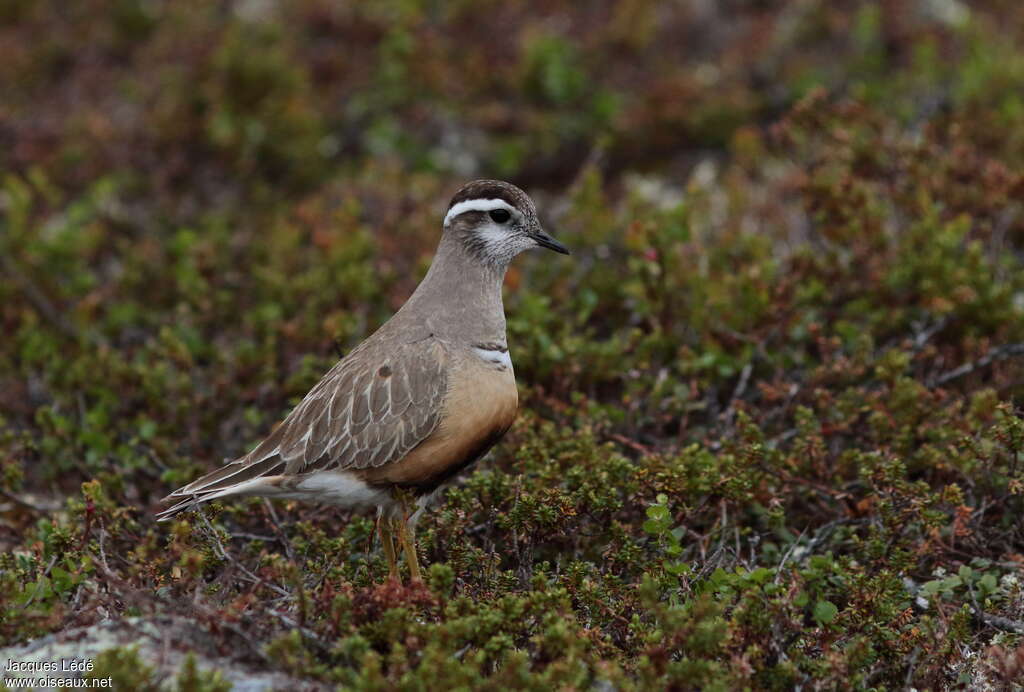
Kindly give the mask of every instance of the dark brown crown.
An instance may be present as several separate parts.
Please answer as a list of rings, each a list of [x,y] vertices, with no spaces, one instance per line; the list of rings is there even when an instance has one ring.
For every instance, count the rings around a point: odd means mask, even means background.
[[[485,179],[473,181],[463,186],[453,197],[449,205],[449,209],[459,202],[475,199],[501,199],[523,212],[529,214],[533,211],[533,204],[527,194],[514,185],[502,181]]]

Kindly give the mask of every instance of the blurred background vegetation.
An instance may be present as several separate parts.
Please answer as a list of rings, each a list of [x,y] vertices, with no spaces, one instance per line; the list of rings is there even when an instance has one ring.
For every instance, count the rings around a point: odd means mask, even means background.
[[[454,1],[196,0],[5,0],[0,11],[0,646],[16,647],[43,635],[157,623],[171,650],[193,650],[171,687],[227,690],[229,666],[287,676],[290,686],[366,689],[578,689],[999,688],[1024,673],[1023,421],[1015,402],[1024,388],[1024,6],[1013,0]],[[428,267],[448,197],[472,177],[503,177],[529,190],[554,234],[575,251],[570,263],[535,254],[520,259],[506,281],[510,339],[522,395],[522,414],[506,441],[420,525],[428,586],[379,585],[386,571],[368,519],[321,507],[245,500],[159,527],[151,518],[160,496],[256,443],[334,362],[398,308]],[[127,689],[155,689],[165,673],[140,634],[135,648],[110,648],[95,671]]]

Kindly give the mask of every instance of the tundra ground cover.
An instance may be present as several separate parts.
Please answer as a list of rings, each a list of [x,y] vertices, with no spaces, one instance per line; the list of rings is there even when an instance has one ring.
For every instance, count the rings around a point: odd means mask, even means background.
[[[1011,2],[914,2],[588,3],[327,3],[158,3],[102,0],[84,3],[11,2],[0,11],[0,324],[0,646],[102,622],[179,617],[195,624],[211,657],[348,689],[632,689],[945,688],[1007,685],[1023,672],[1024,424],[1017,402],[1024,380],[1024,49],[1024,11]],[[426,584],[388,585],[370,519],[320,507],[241,500],[162,526],[152,520],[160,496],[256,443],[338,357],[396,310],[428,266],[446,199],[467,177],[508,177],[534,194],[552,232],[575,251],[572,263],[525,256],[509,275],[506,305],[523,410],[509,437],[420,524]],[[101,655],[96,673],[132,690],[159,686],[155,664],[128,647]],[[179,689],[225,689],[212,671],[185,666],[171,684]]]

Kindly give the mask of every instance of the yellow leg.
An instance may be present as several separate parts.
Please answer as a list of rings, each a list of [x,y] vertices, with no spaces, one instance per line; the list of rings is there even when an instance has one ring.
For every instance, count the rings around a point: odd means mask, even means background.
[[[421,580],[421,573],[416,548],[415,539],[405,519],[394,520],[398,526],[399,539],[403,549],[409,567],[411,580]]]
[[[383,551],[389,568],[389,578],[396,579],[400,578],[394,541],[392,522],[391,518],[382,517],[378,519],[378,527],[381,538]]]

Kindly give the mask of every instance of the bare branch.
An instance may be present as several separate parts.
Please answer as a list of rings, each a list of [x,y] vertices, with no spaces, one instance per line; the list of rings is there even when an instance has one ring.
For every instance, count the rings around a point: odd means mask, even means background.
[[[985,368],[998,361],[1017,356],[1024,356],[1024,343],[1016,343],[999,346],[991,350],[985,355],[975,360],[964,364],[952,370],[935,377],[927,383],[930,388],[938,387],[948,382],[970,374],[978,370]]]

